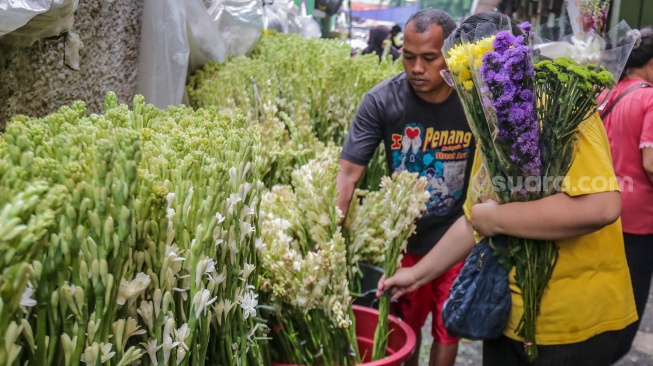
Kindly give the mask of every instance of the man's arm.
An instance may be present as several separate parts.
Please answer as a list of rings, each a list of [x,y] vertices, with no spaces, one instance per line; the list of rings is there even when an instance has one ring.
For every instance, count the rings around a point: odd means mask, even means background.
[[[559,193],[535,201],[525,202],[513,202],[500,205],[491,200],[481,204],[473,205],[471,213],[471,226],[482,236],[491,236],[502,234],[529,239],[550,240],[561,240],[588,234],[598,230],[614,222],[619,218],[621,211],[621,197],[619,191],[609,191],[572,197],[564,193]]]
[[[338,190],[337,205],[342,212],[343,216],[340,221],[339,224],[343,223],[347,215],[356,186],[358,182],[361,178],[366,167],[361,165],[355,164],[341,158],[339,160],[340,170],[337,176],[336,182],[336,186]]]
[[[642,151],[643,162],[643,166],[647,174],[649,179],[652,185],[653,183],[653,148],[643,148]]]

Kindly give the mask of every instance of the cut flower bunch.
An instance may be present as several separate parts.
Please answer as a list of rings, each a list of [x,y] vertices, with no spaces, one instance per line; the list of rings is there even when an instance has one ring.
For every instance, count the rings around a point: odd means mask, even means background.
[[[597,97],[614,86],[614,76],[602,66],[584,64],[567,57],[545,58],[543,52],[541,59],[533,57],[530,24],[521,24],[521,34],[513,35],[510,31],[510,21],[506,18],[502,27],[490,29],[487,24],[477,26],[474,34],[462,34],[460,39],[447,38],[444,48],[453,84],[461,97],[465,111],[483,157],[483,167],[491,180],[496,199],[501,202],[531,201],[561,192],[556,180],[543,178],[550,177],[565,177],[571,166],[581,123],[597,111]],[[523,338],[529,360],[537,359],[536,321],[540,310],[540,303],[554,270],[558,254],[556,242],[510,237],[507,251],[498,249],[506,266],[515,268],[515,279],[523,299],[524,311],[515,333]],[[535,185],[524,184],[530,180],[536,181]]]
[[[392,274],[397,267],[409,236],[414,232],[414,221],[422,215],[428,195],[425,189],[426,181],[408,172],[383,177],[379,191],[366,192],[362,204],[354,201],[342,229],[337,225],[342,215],[336,204],[337,196],[335,182],[339,167],[337,163],[338,154],[331,154],[310,161],[293,172],[291,185],[277,185],[263,195],[261,207],[262,215],[262,234],[265,247],[262,254],[261,293],[273,307],[270,325],[272,342],[273,360],[277,362],[311,365],[351,365],[359,362],[351,308],[350,284],[352,276],[356,275],[356,263],[364,256],[387,262],[386,269]],[[383,358],[386,350],[388,304],[379,316],[381,327],[385,332],[378,345]]]
[[[291,185],[277,185],[263,195],[261,207],[263,219],[261,224],[263,241],[265,245],[262,255],[261,291],[274,308],[271,317],[271,330],[273,361],[305,365],[352,365],[358,362],[351,317],[346,244],[338,223],[342,215],[336,204],[337,194],[335,180],[339,167],[333,158],[321,161],[312,160],[293,172]]]

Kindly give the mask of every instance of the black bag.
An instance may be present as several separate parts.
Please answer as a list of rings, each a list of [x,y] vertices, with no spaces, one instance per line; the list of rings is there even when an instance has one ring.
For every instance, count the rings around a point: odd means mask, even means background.
[[[480,242],[476,244],[466,260],[450,291],[450,295],[443,307],[442,316],[445,327],[451,336],[475,340],[488,340],[497,338],[502,335],[507,322],[511,307],[511,297],[508,274],[505,268],[499,263],[499,259],[490,245],[505,249],[507,245],[507,236],[500,235],[490,238],[485,238]]]

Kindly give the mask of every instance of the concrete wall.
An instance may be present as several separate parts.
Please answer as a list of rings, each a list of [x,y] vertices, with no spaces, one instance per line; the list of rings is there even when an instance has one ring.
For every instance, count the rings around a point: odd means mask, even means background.
[[[29,48],[14,47],[0,44],[0,130],[4,130],[4,125],[13,115],[20,114],[40,117],[56,111],[60,106],[70,104],[76,100],[84,100],[90,112],[100,112],[105,92],[114,91],[117,95],[120,102],[131,103],[136,87],[139,43],[141,26],[142,0],[80,0],[75,16],[73,31],[79,34],[84,46],[80,51],[80,70],[74,71],[63,64],[64,48],[62,38],[42,40]]]

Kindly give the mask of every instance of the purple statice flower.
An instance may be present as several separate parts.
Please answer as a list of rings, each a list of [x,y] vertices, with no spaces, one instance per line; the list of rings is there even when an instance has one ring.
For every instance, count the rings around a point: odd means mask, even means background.
[[[520,45],[509,49],[506,51],[504,56],[505,60],[504,68],[509,70],[511,79],[515,81],[520,81],[527,77],[532,77],[534,74],[532,64],[522,62],[526,58],[530,59],[530,49],[528,46]]]
[[[511,33],[506,31],[502,31],[497,34],[494,41],[493,46],[495,53],[502,54],[511,47],[514,46],[515,38]]]
[[[529,33],[531,29],[531,23],[527,21],[524,21],[520,26],[520,27],[524,33]]]
[[[529,103],[532,109],[532,106],[535,100],[535,96],[533,91],[528,89],[525,89],[521,91],[519,96],[521,100],[522,100],[527,103]]]
[[[536,176],[540,174],[541,165],[539,143],[539,123],[536,117],[534,87],[532,78],[534,74],[530,49],[526,44],[523,36],[515,37],[506,31],[498,33],[495,38],[494,45],[495,52],[488,53],[484,58],[480,71],[485,87],[482,91],[485,99],[489,99],[493,113],[496,117],[497,129],[496,150],[508,159],[508,165],[501,169],[512,176]],[[483,106],[487,108],[487,100]]]
[[[527,163],[524,167],[525,176],[540,176],[541,174],[541,164],[540,157],[536,156],[533,160]]]

